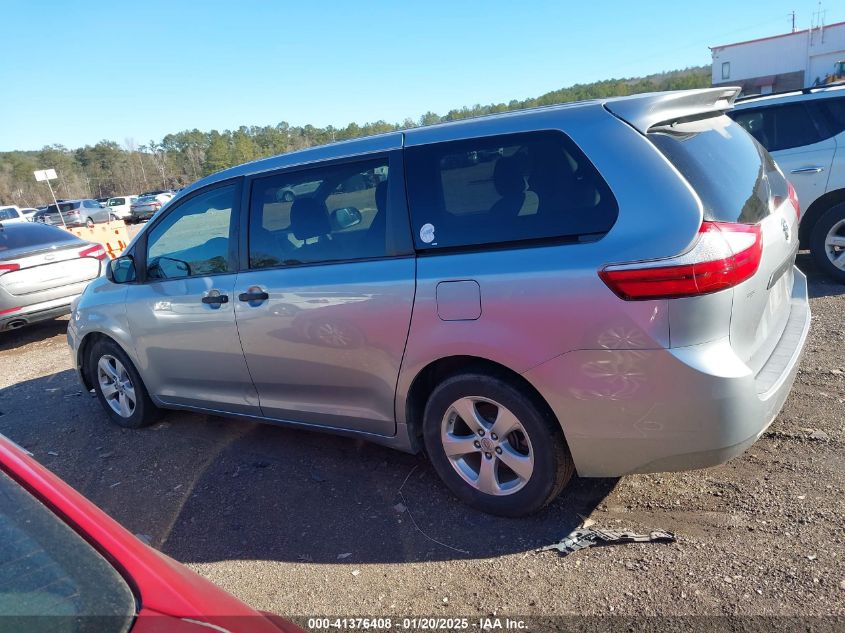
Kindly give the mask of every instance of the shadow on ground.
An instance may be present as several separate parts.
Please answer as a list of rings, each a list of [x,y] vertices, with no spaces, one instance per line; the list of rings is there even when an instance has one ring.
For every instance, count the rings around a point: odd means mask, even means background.
[[[19,329],[0,332],[0,352],[14,350],[30,344],[46,340],[60,335],[64,336],[67,330],[68,323],[66,318],[62,318],[44,321]]]
[[[153,545],[184,563],[245,559],[344,563],[349,553],[356,564],[489,557],[532,550],[565,537],[611,492],[617,480],[575,479],[561,497],[542,513],[525,519],[502,519],[475,512],[452,497],[423,457],[404,454],[361,441],[210,416],[171,412],[158,425],[134,432],[111,425],[96,400],[81,390],[71,370],[0,389],[0,431],[34,453],[35,457],[135,533],[148,536]]]
[[[845,284],[838,283],[819,270],[809,252],[798,253],[796,260],[796,264],[808,278],[808,290],[810,298],[816,298],[832,296],[837,296],[845,294]]]

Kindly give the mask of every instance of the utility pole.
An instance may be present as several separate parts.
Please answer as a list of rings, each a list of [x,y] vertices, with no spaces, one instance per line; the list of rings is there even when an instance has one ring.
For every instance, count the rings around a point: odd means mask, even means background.
[[[791,13],[792,29],[790,30],[794,33],[796,30],[795,20],[796,16],[796,12],[793,10]]]

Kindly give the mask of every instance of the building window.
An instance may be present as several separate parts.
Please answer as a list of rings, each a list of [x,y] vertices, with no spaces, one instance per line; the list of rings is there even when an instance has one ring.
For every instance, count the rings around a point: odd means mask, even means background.
[[[722,79],[725,80],[730,79],[730,62],[723,62],[722,65]]]

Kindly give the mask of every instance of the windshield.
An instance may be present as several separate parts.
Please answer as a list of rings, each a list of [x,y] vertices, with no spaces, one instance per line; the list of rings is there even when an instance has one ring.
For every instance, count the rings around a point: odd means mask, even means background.
[[[72,529],[7,475],[0,472],[0,557],[0,614],[7,616],[55,616],[53,631],[106,630],[117,633],[128,631],[135,615],[135,599],[124,580],[109,563]]]

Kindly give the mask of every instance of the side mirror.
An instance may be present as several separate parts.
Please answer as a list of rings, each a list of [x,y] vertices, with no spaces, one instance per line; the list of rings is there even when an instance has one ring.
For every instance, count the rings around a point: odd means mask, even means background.
[[[134,258],[130,255],[126,255],[109,261],[106,270],[106,278],[113,283],[120,284],[130,283],[136,280],[136,275]]]
[[[161,256],[155,258],[150,261],[147,272],[148,278],[157,279],[177,279],[191,276],[192,273],[190,265],[184,261],[168,257]]]
[[[344,207],[332,211],[331,215],[334,225],[340,230],[346,229],[359,224],[362,222],[362,213],[355,207]]]

